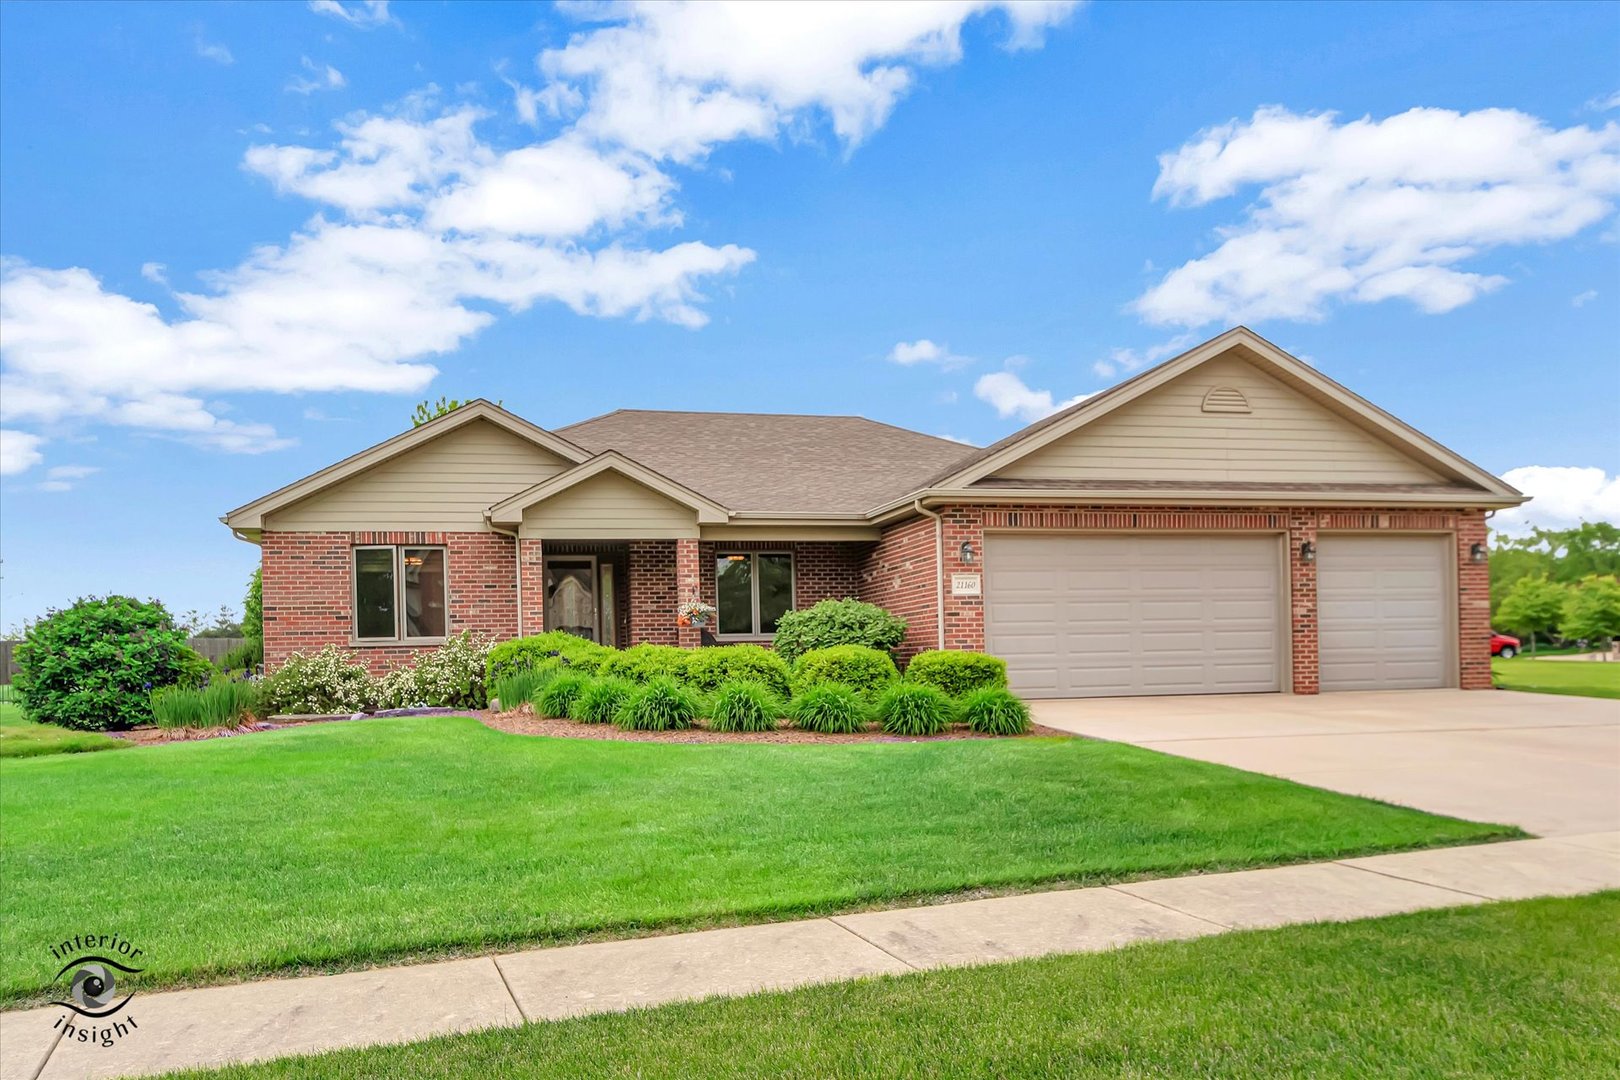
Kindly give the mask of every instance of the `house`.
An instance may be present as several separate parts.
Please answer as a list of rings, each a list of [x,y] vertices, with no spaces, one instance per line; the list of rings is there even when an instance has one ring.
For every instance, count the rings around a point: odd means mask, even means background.
[[[548,432],[486,401],[474,402],[229,512],[222,520],[242,539],[261,545],[266,663],[333,643],[358,650],[376,669],[466,628],[502,637],[562,628],[609,644],[700,644],[701,629],[678,624],[677,605],[694,597],[718,606],[718,642],[767,642],[781,613],[830,597],[859,596],[909,620],[901,659],[927,648],[981,649],[1006,657],[1016,690],[1038,697],[1490,686],[1486,517],[1525,496],[1246,329],[1239,327],[981,450],[857,417],[621,410]]]

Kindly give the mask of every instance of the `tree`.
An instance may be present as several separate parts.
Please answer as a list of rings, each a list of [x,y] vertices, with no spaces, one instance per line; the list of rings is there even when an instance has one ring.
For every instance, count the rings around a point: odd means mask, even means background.
[[[1592,574],[1611,576],[1620,575],[1620,527],[1606,522],[1584,522],[1572,528],[1559,530],[1537,528],[1525,537],[1512,537],[1499,533],[1493,535],[1490,565],[1490,596],[1494,622],[1499,607],[1515,583],[1525,577],[1546,576],[1554,583],[1573,584]]]
[[[1524,577],[1516,581],[1503,599],[1497,612],[1495,623],[1530,639],[1530,652],[1535,653],[1536,633],[1547,633],[1559,625],[1569,590],[1566,586],[1551,581],[1543,575],[1536,577]]]
[[[1612,576],[1590,575],[1570,591],[1562,614],[1561,631],[1565,637],[1581,639],[1599,645],[1606,651],[1611,640],[1620,634],[1620,578]]]
[[[251,575],[247,593],[244,599],[243,617],[241,623],[241,632],[243,637],[250,640],[262,640],[262,570],[256,568]]]
[[[446,415],[469,403],[474,399],[465,400],[453,399],[441,396],[437,402],[423,401],[416,405],[411,418],[413,427],[418,427],[430,421]],[[496,405],[501,405],[502,401],[497,401]]]

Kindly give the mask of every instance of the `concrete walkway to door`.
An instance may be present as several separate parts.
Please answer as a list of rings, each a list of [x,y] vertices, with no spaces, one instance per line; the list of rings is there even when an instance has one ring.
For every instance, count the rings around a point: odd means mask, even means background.
[[[1620,829],[1620,701],[1502,691],[1421,690],[1323,694],[1318,696],[1238,695],[1040,701],[1032,704],[1036,721],[1053,728],[1287,778],[1295,781],[1468,819],[1515,824],[1538,836],[1564,836]]]

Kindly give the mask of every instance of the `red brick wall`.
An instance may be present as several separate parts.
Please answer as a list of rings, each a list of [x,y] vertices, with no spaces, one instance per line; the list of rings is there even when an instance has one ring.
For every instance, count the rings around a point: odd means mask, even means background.
[[[925,516],[886,528],[881,540],[866,552],[861,562],[858,598],[878,605],[906,619],[908,624],[905,638],[894,652],[896,660],[903,663],[918,652],[937,647],[935,522]]]
[[[672,540],[629,541],[628,577],[629,584],[629,645],[642,643],[677,644],[676,610],[680,602],[676,573],[676,541]]]
[[[1292,680],[1294,693],[1318,693],[1316,567],[1299,560],[1299,545],[1306,540],[1316,543],[1318,531],[1416,531],[1453,533],[1457,543],[1460,650],[1459,684],[1466,689],[1490,688],[1488,567],[1469,562],[1470,545],[1485,540],[1484,511],[1441,509],[1394,510],[1359,508],[1333,509],[1302,507],[1218,508],[1132,506],[1031,505],[955,506],[940,509],[945,528],[945,581],[953,572],[983,572],[984,530],[1211,531],[1234,530],[1287,532],[1289,538]],[[862,597],[907,617],[911,625],[898,657],[905,658],[935,643],[932,615],[935,593],[932,520],[919,518],[892,527],[865,561]],[[952,596],[947,586],[943,614],[947,648],[984,649],[984,598]],[[975,563],[963,564],[959,552],[964,541],[973,544]]]
[[[355,651],[375,674],[427,645],[352,645],[352,549],[357,545],[380,544],[445,545],[449,586],[449,633],[453,635],[469,629],[502,639],[513,635],[517,626],[513,539],[495,533],[357,532],[266,532],[262,534],[263,608],[266,669],[275,669],[294,651],[312,653],[331,643]]]

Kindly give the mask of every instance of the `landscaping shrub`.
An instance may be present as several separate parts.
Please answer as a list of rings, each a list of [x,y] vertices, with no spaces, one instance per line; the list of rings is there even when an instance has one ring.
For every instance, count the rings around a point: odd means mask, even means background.
[[[537,666],[549,659],[558,659],[565,664],[588,674],[595,673],[602,662],[615,654],[615,650],[583,638],[560,631],[551,632],[508,640],[494,646],[489,652],[486,663],[485,685],[491,685],[513,672]]]
[[[786,697],[790,689],[790,667],[784,659],[770,650],[757,645],[741,644],[696,649],[690,652],[686,664],[684,681],[698,690],[713,693],[729,682],[748,680],[762,685],[779,697]]]
[[[213,670],[209,663],[185,645],[185,636],[161,604],[115,595],[82,598],[68,608],[53,611],[29,627],[13,653],[17,669],[13,682],[18,702],[29,720],[83,730],[121,730],[152,721],[150,694],[153,689],[183,683],[199,686]]]
[[[491,702],[498,700],[501,710],[510,710],[532,701],[535,694],[561,667],[554,662],[539,667],[523,669],[504,676],[489,688]]]
[[[801,689],[822,683],[840,683],[864,694],[875,693],[899,678],[898,670],[887,653],[862,645],[839,645],[806,653],[795,663],[793,673],[795,686]]]
[[[1006,663],[1001,658],[981,653],[950,650],[934,650],[920,653],[911,659],[906,668],[905,681],[934,686],[953,698],[984,688],[1005,688],[1007,684]]]
[[[670,677],[654,677],[627,699],[614,718],[615,725],[623,729],[657,731],[686,729],[692,727],[700,709],[700,699],[696,692]]]
[[[692,654],[697,651],[673,646],[643,643],[621,651],[609,650],[609,654],[599,666],[598,672],[605,676],[628,678],[640,683],[657,678],[668,678],[685,683]]]
[[[493,640],[468,630],[447,639],[444,644],[435,648],[416,652],[407,664],[390,670],[379,683],[379,701],[383,708],[439,707],[477,709],[485,708],[488,698],[486,677],[488,656],[492,650]]]
[[[210,660],[187,645],[182,645],[175,655],[178,672],[173,684],[194,689],[208,685],[221,671]]]
[[[264,661],[263,642],[261,638],[249,638],[229,651],[220,659],[218,667],[225,672],[254,672]]]
[[[901,642],[906,629],[906,621],[878,606],[853,599],[834,600],[828,599],[803,610],[788,612],[779,618],[773,644],[776,652],[791,664],[810,651],[841,645],[859,645],[888,652]]]
[[[532,702],[537,712],[551,718],[567,718],[572,704],[594,680],[592,676],[579,671],[565,670],[552,675],[533,695]]]
[[[261,686],[264,707],[267,713],[310,713],[321,714],[350,713],[375,708],[379,699],[379,684],[354,656],[335,645],[329,645],[312,655],[294,653],[274,672],[263,680]]]
[[[960,719],[974,732],[989,735],[1017,735],[1026,733],[1031,729],[1030,712],[1026,703],[1004,688],[986,687],[970,692],[959,701]]]
[[[802,730],[825,734],[847,734],[862,731],[868,719],[868,709],[861,697],[849,687],[834,682],[812,686],[802,691],[789,703],[788,714],[794,725]]]
[[[949,697],[933,686],[914,683],[897,683],[884,691],[878,700],[876,708],[877,716],[884,731],[895,735],[916,736],[939,734],[948,728],[956,710]]]
[[[782,711],[782,704],[779,696],[762,683],[749,680],[736,680],[722,685],[714,697],[709,712],[709,729],[722,732],[754,732],[774,730]]]
[[[151,706],[156,725],[165,728],[199,728],[234,727],[260,712],[260,688],[255,682],[220,678],[198,689],[179,685],[153,691],[151,698]]]
[[[600,724],[611,723],[621,708],[639,689],[638,685],[630,680],[613,677],[596,677],[573,700],[568,709],[568,718],[584,723]]]

